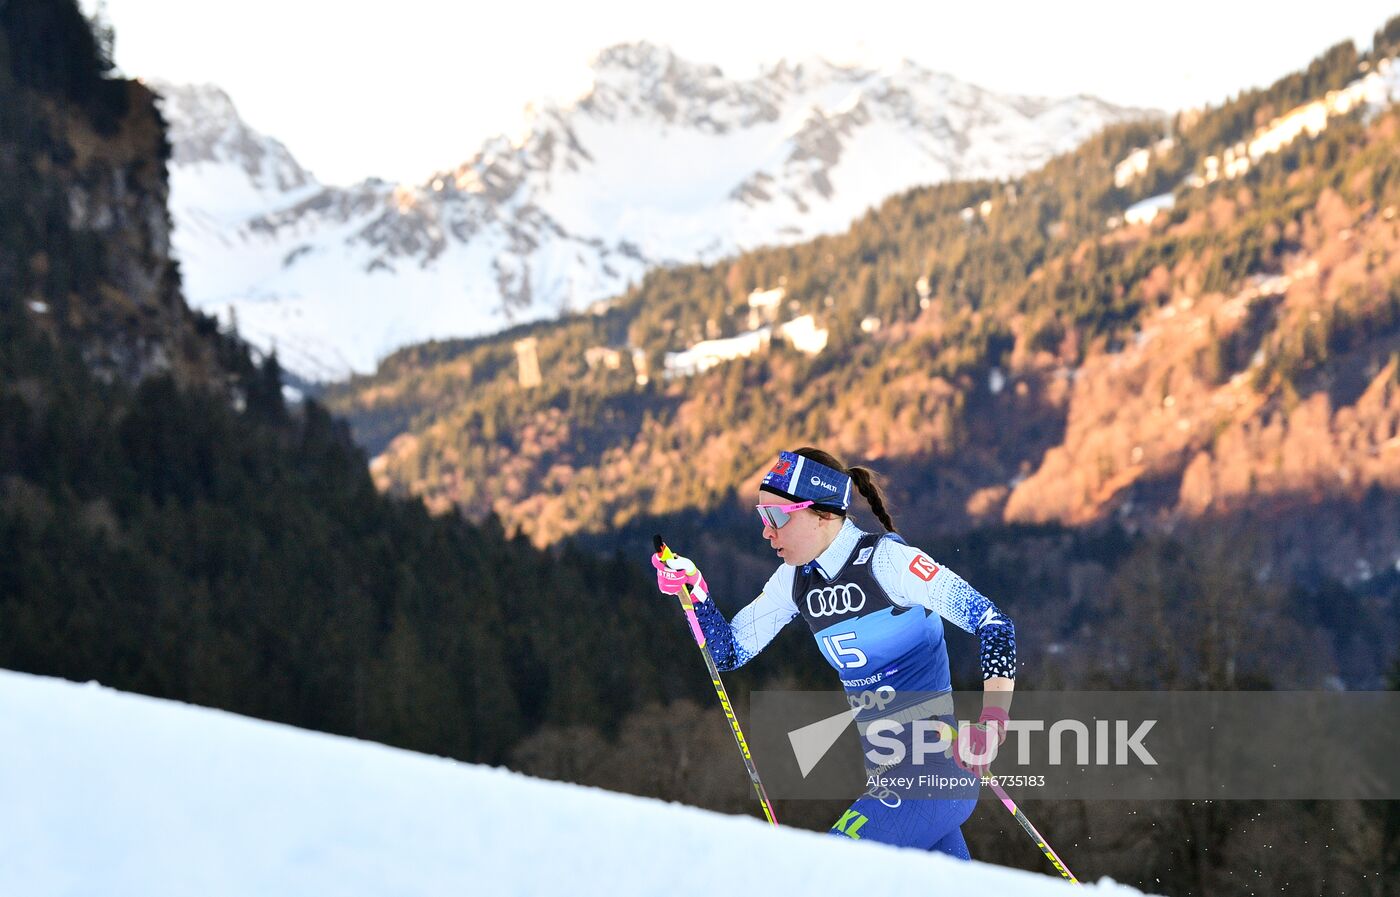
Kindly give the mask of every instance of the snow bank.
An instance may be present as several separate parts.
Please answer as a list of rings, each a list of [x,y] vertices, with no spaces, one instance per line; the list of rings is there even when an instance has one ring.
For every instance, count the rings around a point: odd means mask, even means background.
[[[47,895],[338,895],[653,895],[709,897],[718,892],[817,894],[897,893],[1068,894],[1070,886],[1046,876],[795,830],[770,830],[763,822],[523,776],[98,687],[0,670],[0,894]],[[1105,880],[1094,891],[1128,896],[1137,892]],[[697,867],[702,844],[712,859]]]

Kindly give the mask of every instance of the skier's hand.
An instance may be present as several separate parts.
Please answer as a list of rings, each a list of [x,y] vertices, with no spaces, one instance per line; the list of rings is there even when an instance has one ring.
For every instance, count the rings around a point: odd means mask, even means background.
[[[954,745],[954,758],[959,767],[980,777],[986,774],[997,749],[1005,741],[1006,725],[1009,718],[1005,710],[994,705],[983,709],[978,723],[968,727]]]
[[[683,585],[688,587],[692,598],[698,601],[708,600],[708,588],[703,576],[692,561],[687,558],[673,555],[669,560],[662,561],[659,553],[652,556],[652,564],[657,572],[657,584],[660,591],[666,594],[677,595]]]

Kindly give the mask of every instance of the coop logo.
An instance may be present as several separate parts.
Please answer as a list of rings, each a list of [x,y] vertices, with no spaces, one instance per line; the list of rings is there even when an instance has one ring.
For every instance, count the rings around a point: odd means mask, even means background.
[[[810,590],[806,596],[806,603],[809,616],[813,618],[842,615],[859,611],[865,606],[866,596],[862,589],[856,584],[841,584]]]
[[[896,689],[888,685],[882,685],[878,689],[862,691],[856,694],[847,694],[847,700],[852,710],[857,712],[873,710],[883,711],[888,704],[893,701],[897,694]]]
[[[777,462],[765,478],[765,482],[778,478],[784,477],[788,475],[792,467],[792,461],[784,459]]]

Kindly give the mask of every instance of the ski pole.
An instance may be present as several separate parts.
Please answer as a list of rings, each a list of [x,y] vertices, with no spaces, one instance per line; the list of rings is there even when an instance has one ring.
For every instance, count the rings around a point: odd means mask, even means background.
[[[1030,835],[1042,852],[1051,862],[1064,878],[1075,884],[1082,884],[1067,867],[1013,800],[989,773],[983,777],[995,795],[1011,813],[1025,831]],[[958,737],[955,729],[952,733],[953,740]]]
[[[711,680],[730,725],[732,733],[741,752],[748,775],[763,808],[766,819],[773,825],[777,825],[776,817],[771,803],[767,796],[726,690],[705,639],[703,631],[699,624],[688,588],[681,586],[678,597],[694,637],[704,657]],[[654,538],[656,550],[663,561],[675,557],[658,533]]]
[[[1067,867],[1024,814],[999,784],[992,780],[989,785],[993,792],[1013,815],[1023,828],[1035,841],[1044,854],[1064,877],[1071,882],[1077,884],[1082,884]]]

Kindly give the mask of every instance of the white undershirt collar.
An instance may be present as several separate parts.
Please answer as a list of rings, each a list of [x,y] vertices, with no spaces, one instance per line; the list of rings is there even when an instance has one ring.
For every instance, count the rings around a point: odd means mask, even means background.
[[[822,576],[829,582],[837,575],[851,555],[860,538],[865,534],[849,518],[845,518],[842,526],[834,540],[813,562]]]

